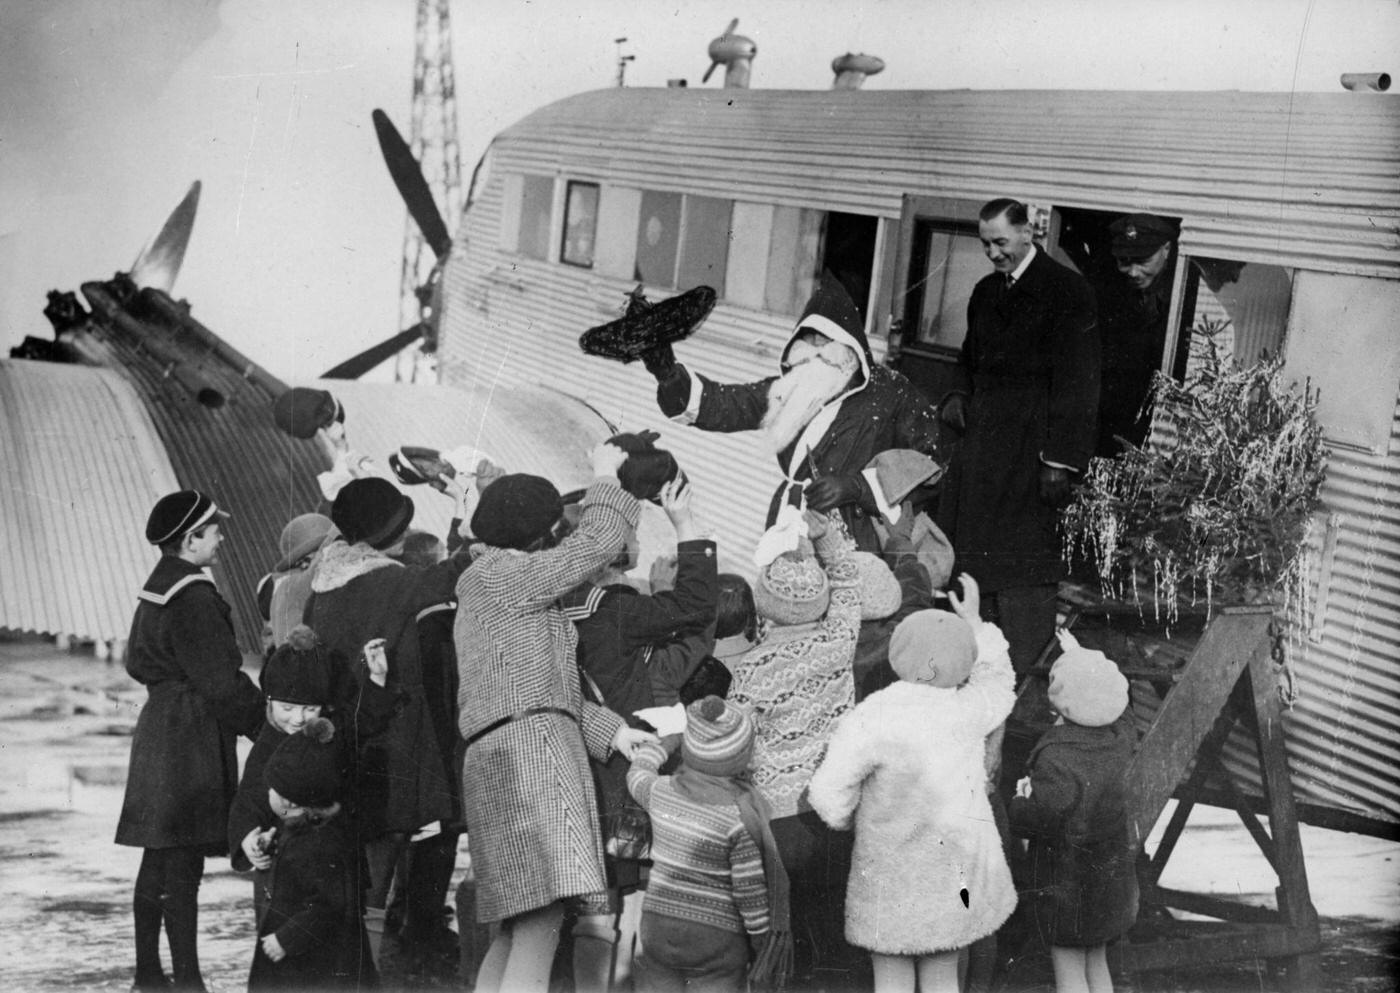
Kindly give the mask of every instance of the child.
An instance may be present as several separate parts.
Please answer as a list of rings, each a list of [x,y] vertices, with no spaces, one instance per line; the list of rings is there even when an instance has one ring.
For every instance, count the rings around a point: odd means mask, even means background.
[[[921,989],[925,993],[957,993],[959,950],[998,929],[1015,907],[1016,895],[984,787],[984,744],[988,733],[1007,717],[1015,700],[1006,640],[995,626],[979,621],[979,593],[974,579],[962,575],[963,599],[949,593],[956,615],[940,610],[916,611],[899,624],[891,638],[889,660],[900,681],[867,697],[835,730],[822,765],[810,781],[809,799],[814,809],[833,828],[848,829],[855,814],[855,846],[846,897],[846,937],[852,944],[871,950],[877,993]]]
[[[266,873],[271,864],[271,854],[261,846],[278,819],[269,805],[264,773],[268,760],[288,737],[301,731],[310,721],[328,712],[338,671],[349,667],[320,643],[314,631],[303,624],[291,629],[286,642],[275,651],[260,673],[260,683],[266,698],[266,722],[247,757],[228,820],[229,851],[233,868],[238,871],[254,870],[255,914],[262,917],[267,887]],[[366,659],[369,677],[352,712],[355,734],[342,739],[342,761],[349,765],[354,756],[345,754],[344,742],[381,730],[393,710],[395,696],[384,688],[387,678],[387,665],[381,656]]]
[[[484,490],[470,525],[485,547],[458,580],[455,638],[459,671],[459,730],[466,744],[462,794],[475,882],[475,909],[479,922],[503,924],[478,971],[476,989],[482,993],[546,990],[566,905],[583,898],[594,913],[605,907],[606,891],[596,797],[587,758],[605,759],[613,750],[630,757],[638,744],[654,736],[628,727],[620,716],[582,697],[576,654],[577,634],[557,599],[618,556],[638,518],[637,500],[620,487],[616,476],[627,454],[606,442],[593,449],[595,480],[583,498],[578,526],[564,537],[564,505],[558,490],[544,478],[521,474],[504,475]]]
[[[787,881],[769,825],[769,807],[744,775],[753,752],[754,722],[745,712],[712,695],[686,707],[687,721],[681,745],[682,766],[674,776],[660,777],[657,772],[667,755],[659,743],[639,747],[627,778],[627,787],[653,818],[652,868],[640,924],[644,952],[636,964],[639,989],[682,990],[691,987],[717,992],[745,990],[750,941],[762,948],[752,977],[756,983],[782,980],[790,950],[786,919]]]
[[[1064,653],[1050,670],[1049,701],[1060,717],[1030,752],[1029,776],[1019,782],[1010,809],[1012,825],[1031,836],[1032,914],[1043,937],[1050,945],[1058,993],[1111,993],[1113,987],[1106,960],[1106,943],[1121,936],[1137,920],[1138,888],[1125,814],[1124,773],[1134,753],[1135,737],[1128,708],[1128,682],[1115,665],[1100,652],[1083,649],[1067,631],[1059,634]]]
[[[361,989],[377,987],[377,978],[362,917],[361,855],[354,827],[342,812],[343,783],[340,750],[334,742],[335,728],[328,719],[317,717],[279,744],[264,769],[269,805],[282,824],[269,832],[276,845],[268,880],[268,904],[260,919],[248,987],[250,991]]]

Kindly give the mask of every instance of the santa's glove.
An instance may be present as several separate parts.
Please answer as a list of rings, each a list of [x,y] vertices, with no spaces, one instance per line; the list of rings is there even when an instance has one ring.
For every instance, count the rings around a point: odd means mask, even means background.
[[[941,423],[959,434],[966,432],[966,424],[968,399],[966,394],[957,392],[948,395],[943,401],[939,408],[939,416]]]
[[[691,377],[684,365],[674,361],[674,355],[664,377],[658,376],[657,395],[657,403],[662,413],[669,418],[674,418],[686,411],[690,403],[692,386]],[[669,345],[661,346],[669,355],[672,351]],[[648,361],[648,369],[653,368]]]
[[[860,477],[855,475],[827,475],[807,485],[804,490],[805,502],[810,509],[820,512],[825,512],[846,505],[862,502],[863,491]]]
[[[675,355],[670,343],[664,343],[655,347],[642,352],[640,356],[647,370],[660,382],[664,381],[670,376],[676,365]]]
[[[1039,472],[1039,497],[1042,503],[1057,509],[1064,507],[1070,500],[1071,492],[1070,473],[1068,469],[1042,463]]]

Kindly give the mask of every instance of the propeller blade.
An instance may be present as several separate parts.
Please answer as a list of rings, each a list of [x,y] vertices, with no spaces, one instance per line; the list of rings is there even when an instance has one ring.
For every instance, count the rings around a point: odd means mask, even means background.
[[[721,64],[717,61],[712,61],[709,67],[704,74],[702,78],[702,84],[708,82],[715,69]]]
[[[723,33],[724,36],[732,35],[738,26],[739,18],[733,18]]]
[[[322,379],[356,379],[423,337],[423,326],[420,324],[399,333],[355,355],[322,374]]]
[[[451,237],[418,162],[408,145],[385,113],[376,108],[371,114],[383,156],[394,183],[425,240],[439,259],[445,258],[451,248]]]
[[[170,293],[180,270],[193,226],[202,185],[197,179],[166,221],[154,241],[141,251],[131,268],[130,277],[140,287],[150,287]]]

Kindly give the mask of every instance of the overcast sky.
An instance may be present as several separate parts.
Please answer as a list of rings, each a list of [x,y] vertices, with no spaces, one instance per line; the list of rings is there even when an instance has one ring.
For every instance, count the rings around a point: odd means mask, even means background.
[[[397,329],[398,263],[405,216],[379,157],[369,113],[382,106],[407,135],[413,60],[414,0],[10,0],[0,4],[0,341],[7,349],[27,335],[52,336],[42,313],[46,292],[125,270],[195,178],[205,184],[196,228],[175,293],[192,301],[195,316],[273,372],[291,380],[306,379]],[[754,87],[827,88],[832,58],[848,50],[879,55],[889,66],[868,88],[1212,89],[1338,91],[1341,72],[1396,71],[1400,45],[1400,2],[1390,0],[766,0],[454,0],[452,9],[464,179],[493,134],[538,106],[573,93],[614,84],[619,36],[631,56],[627,85],[658,86],[677,76],[697,86],[708,64],[705,48],[733,16],[758,48],[751,79]]]

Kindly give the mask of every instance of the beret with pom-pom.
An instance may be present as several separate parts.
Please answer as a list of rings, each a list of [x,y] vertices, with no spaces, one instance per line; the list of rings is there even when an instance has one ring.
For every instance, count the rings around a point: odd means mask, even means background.
[[[314,650],[318,645],[318,637],[313,629],[303,623],[295,627],[288,633],[286,644],[296,651],[306,652]]]
[[[268,760],[263,774],[266,784],[289,802],[303,807],[322,808],[330,806],[339,799],[342,791],[340,748],[334,743],[335,729],[331,721],[324,718],[314,718],[298,732],[290,735],[279,745]]]

